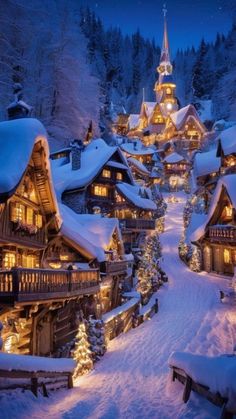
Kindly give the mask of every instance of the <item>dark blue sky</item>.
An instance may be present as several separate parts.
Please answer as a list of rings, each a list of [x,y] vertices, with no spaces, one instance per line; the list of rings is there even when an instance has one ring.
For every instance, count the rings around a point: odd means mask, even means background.
[[[232,12],[230,8],[236,1],[236,0],[166,0],[168,12],[167,16],[169,35],[171,49],[174,53],[178,48],[185,48],[192,45],[197,46],[203,37],[209,41],[214,41],[217,31],[226,34],[230,28],[232,23]],[[79,3],[90,6],[101,18],[105,27],[114,26],[119,26],[123,33],[131,34],[139,27],[143,36],[151,38],[154,37],[160,45],[162,41],[163,19],[162,11],[164,0],[79,0]]]

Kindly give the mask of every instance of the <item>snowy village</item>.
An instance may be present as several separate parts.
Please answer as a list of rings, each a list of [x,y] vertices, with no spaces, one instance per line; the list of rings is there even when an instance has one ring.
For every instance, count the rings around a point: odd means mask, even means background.
[[[3,0],[0,5],[1,28],[0,43],[0,302],[0,418],[5,419],[37,419],[45,415],[50,419],[169,419],[173,418],[236,419],[236,87],[236,7],[233,1],[193,1],[190,8],[187,0],[169,0],[168,4],[151,0],[104,1],[56,0]]]

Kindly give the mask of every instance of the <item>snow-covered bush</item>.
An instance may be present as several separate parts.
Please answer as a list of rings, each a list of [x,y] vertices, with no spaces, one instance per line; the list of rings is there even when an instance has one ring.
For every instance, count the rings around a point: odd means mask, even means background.
[[[92,354],[93,362],[97,361],[104,355],[106,351],[105,336],[104,322],[102,320],[98,320],[90,318],[88,322],[88,340],[90,344],[90,349]]]

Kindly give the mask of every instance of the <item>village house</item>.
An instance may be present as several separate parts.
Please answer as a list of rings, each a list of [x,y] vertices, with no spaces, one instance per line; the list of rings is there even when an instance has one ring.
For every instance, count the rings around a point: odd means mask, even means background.
[[[190,168],[190,162],[185,158],[179,154],[174,152],[169,154],[164,158],[162,162],[164,167],[163,183],[168,186],[169,190],[175,191],[183,188],[185,183],[188,179]]]
[[[235,173],[236,169],[236,126],[233,126],[221,132],[217,139],[218,141],[218,145],[216,155],[220,160],[221,172],[221,174]]]
[[[214,272],[225,275],[233,275],[236,262],[236,191],[235,187],[236,177],[235,173],[220,178],[216,187],[207,216],[204,221],[193,232],[190,237],[191,241],[195,244],[200,247],[202,255],[202,269],[208,272]]]
[[[126,250],[129,252],[139,233],[155,229],[155,222],[157,206],[153,201],[151,191],[147,188],[141,187],[135,184],[132,174],[126,159],[119,147],[113,147],[109,146],[101,139],[92,140],[85,148],[82,143],[75,142],[71,145],[70,156],[70,161],[68,164],[68,157],[56,158],[56,153],[54,153],[52,163],[54,182],[59,200],[79,214],[85,213],[94,214],[101,214],[108,217],[114,217],[119,219],[122,230],[123,239],[125,240]]]
[[[29,118],[24,118],[0,123],[0,141],[1,145],[0,166],[0,312],[0,318],[3,324],[4,351],[25,354],[47,355],[56,353],[66,343],[74,337],[77,329],[76,312],[80,310],[88,297],[92,298],[91,311],[96,315],[100,289],[99,288],[100,277],[98,268],[86,267],[75,271],[53,269],[52,261],[46,261],[46,256],[49,252],[50,242],[56,238],[62,222],[52,182],[49,159],[49,155],[46,131],[39,121]],[[68,237],[64,237],[67,244]]]

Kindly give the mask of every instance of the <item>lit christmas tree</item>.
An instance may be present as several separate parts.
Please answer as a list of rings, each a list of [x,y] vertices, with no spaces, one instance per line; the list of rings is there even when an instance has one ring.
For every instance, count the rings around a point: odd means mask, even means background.
[[[90,345],[88,341],[87,330],[87,324],[86,320],[82,320],[80,324],[79,323],[78,331],[76,337],[75,349],[74,352],[73,357],[77,364],[77,365],[74,372],[74,378],[75,378],[86,373],[91,370],[93,366],[92,355],[90,349]]]
[[[190,269],[195,272],[200,272],[201,270],[201,255],[200,250],[196,247],[194,247],[193,250],[189,265]]]

